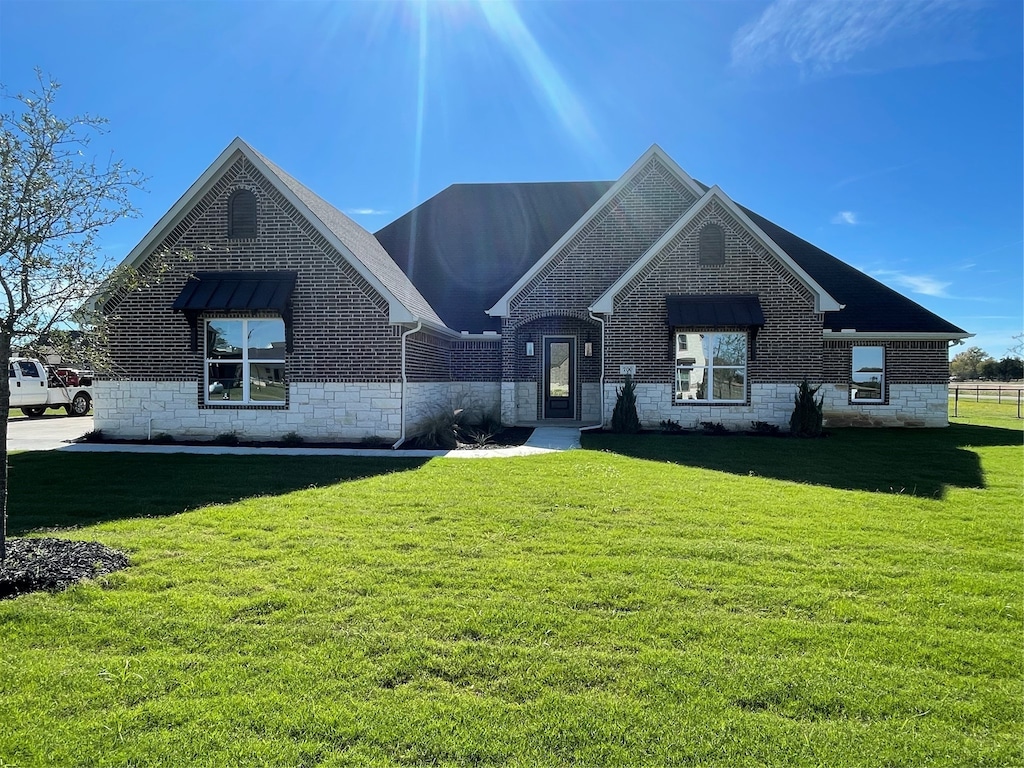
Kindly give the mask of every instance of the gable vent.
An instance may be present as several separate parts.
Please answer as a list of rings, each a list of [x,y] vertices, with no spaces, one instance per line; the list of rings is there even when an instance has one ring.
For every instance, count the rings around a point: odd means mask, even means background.
[[[228,239],[254,239],[257,235],[256,196],[250,191],[245,189],[239,189],[232,194],[228,202]]]
[[[704,265],[720,265],[725,263],[725,241],[723,229],[718,224],[708,224],[700,230],[699,247],[699,264]]]

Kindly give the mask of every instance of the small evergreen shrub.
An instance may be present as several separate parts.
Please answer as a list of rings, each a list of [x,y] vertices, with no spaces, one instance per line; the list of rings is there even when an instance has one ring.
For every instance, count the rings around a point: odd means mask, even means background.
[[[214,438],[213,443],[222,446],[238,446],[240,442],[238,435],[232,431],[219,434]]]
[[[662,432],[668,434],[673,434],[682,432],[683,428],[681,424],[671,419],[667,419],[659,422],[659,426]]]
[[[161,432],[152,437],[150,442],[154,444],[163,445],[175,444],[177,441],[174,435],[166,432]]]
[[[82,442],[89,443],[96,443],[104,441],[104,436],[102,430],[96,429],[85,433],[78,439]]]
[[[752,432],[761,435],[778,435],[780,431],[778,425],[762,421],[751,421]]]
[[[291,431],[283,436],[281,442],[286,447],[297,447],[302,445],[305,441],[303,437],[296,431]]]
[[[790,431],[793,436],[804,438],[813,438],[822,436],[823,412],[823,394],[819,399],[814,398],[821,386],[811,387],[805,378],[799,386],[795,398],[795,406],[790,419]]]
[[[636,407],[635,384],[631,376],[627,374],[622,387],[616,388],[617,397],[612,416],[611,427],[612,432],[632,434],[638,433],[641,427]]]
[[[705,421],[699,423],[705,434],[714,435],[726,435],[729,431],[722,423],[716,422]]]

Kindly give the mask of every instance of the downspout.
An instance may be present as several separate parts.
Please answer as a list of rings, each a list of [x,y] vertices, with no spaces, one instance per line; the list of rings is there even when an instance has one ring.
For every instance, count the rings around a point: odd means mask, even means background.
[[[401,402],[401,432],[399,440],[392,447],[392,449],[398,449],[406,440],[406,392],[408,381],[406,367],[406,341],[408,337],[420,331],[423,325],[422,321],[418,321],[416,326],[403,333],[401,337],[401,377],[402,381]]]
[[[604,425],[604,392],[605,370],[605,323],[602,317],[596,316],[593,312],[588,309],[588,314],[591,319],[597,321],[601,327],[601,373],[599,381],[600,415],[600,421],[599,425],[581,428],[581,431],[595,429],[602,429]]]

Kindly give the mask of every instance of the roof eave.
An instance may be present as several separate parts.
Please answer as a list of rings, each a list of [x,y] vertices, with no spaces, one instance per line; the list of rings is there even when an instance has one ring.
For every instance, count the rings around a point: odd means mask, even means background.
[[[844,329],[837,331],[829,329],[823,329],[823,336],[829,339],[872,340],[951,340],[962,341],[975,336],[975,334],[959,331],[859,331],[852,329]]]

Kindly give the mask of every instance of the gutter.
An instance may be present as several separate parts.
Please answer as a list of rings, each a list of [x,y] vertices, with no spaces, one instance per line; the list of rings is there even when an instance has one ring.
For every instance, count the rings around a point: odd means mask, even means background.
[[[406,366],[407,355],[406,352],[406,341],[408,337],[420,331],[424,325],[421,319],[416,326],[405,332],[401,336],[401,378],[402,382],[401,403],[401,432],[400,437],[397,442],[392,445],[392,449],[398,449],[406,440],[406,390],[408,382]]]

